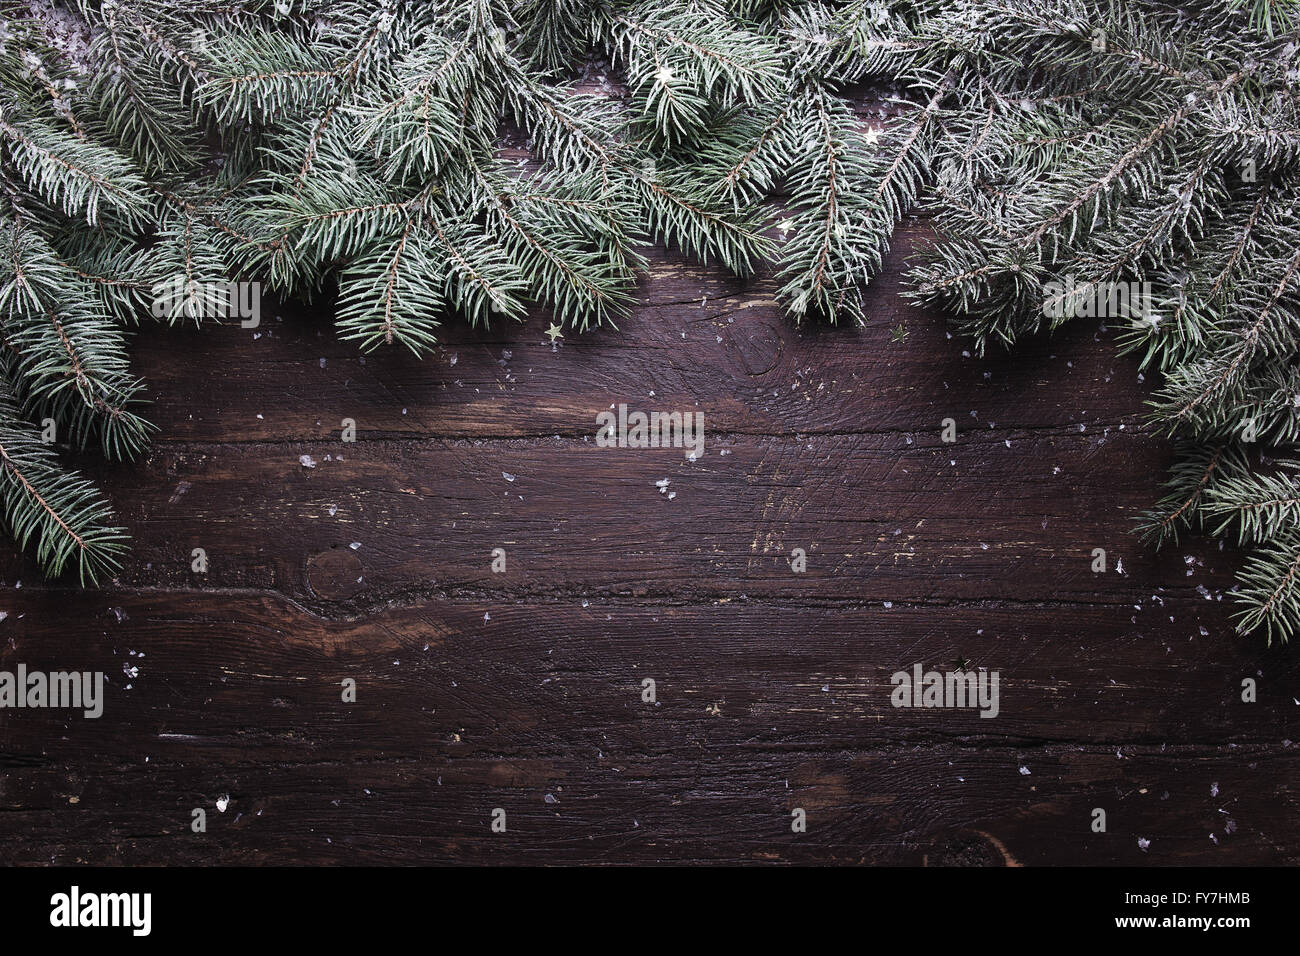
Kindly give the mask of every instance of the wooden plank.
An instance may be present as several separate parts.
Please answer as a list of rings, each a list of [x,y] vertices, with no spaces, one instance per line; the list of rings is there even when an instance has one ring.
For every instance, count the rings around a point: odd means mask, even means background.
[[[439,350],[423,362],[396,348],[361,356],[350,343],[339,342],[323,309],[267,304],[261,327],[145,328],[136,338],[133,365],[147,382],[162,442],[258,442],[337,437],[343,417],[356,420],[359,438],[578,436],[592,434],[594,413],[620,401],[645,410],[699,409],[713,433],[784,434],[899,431],[937,433],[942,419],[953,416],[963,431],[1076,426],[1139,425],[1145,412],[1135,359],[1116,355],[1111,339],[1093,320],[984,359],[969,355],[969,344],[947,333],[943,317],[902,300],[902,262],[927,235],[921,226],[902,230],[886,271],[870,289],[867,328],[794,326],[773,299],[776,284],[768,277],[745,283],[671,254],[651,253],[652,267],[640,290],[641,304],[619,328],[569,334],[554,348],[543,334],[550,318],[538,312],[526,322],[477,331],[456,323],[444,327]],[[891,341],[899,326],[908,332],[904,343]]]
[[[692,601],[745,595],[816,601],[926,601],[1091,599],[1129,604],[1148,599],[1157,589],[1204,588],[1217,595],[1230,585],[1236,555],[1198,545],[1153,552],[1131,532],[1139,515],[1157,496],[1164,451],[1147,437],[1109,429],[1097,434],[1027,430],[991,437],[977,432],[945,445],[937,435],[812,435],[797,439],[740,435],[707,438],[705,456],[691,463],[678,449],[613,449],[574,439],[266,444],[159,448],[141,467],[101,473],[127,526],[137,539],[123,582],[144,586],[251,587],[276,589],[304,600],[375,604],[403,594],[481,591],[527,595],[649,595]],[[206,549],[208,574],[191,574],[193,548]],[[1107,574],[1092,572],[1094,547],[1107,550]],[[491,572],[495,548],[507,551],[506,574]],[[807,552],[807,572],[792,572],[794,549]]]
[[[1028,755],[942,747],[817,756],[746,754],[754,763],[740,763],[733,756],[671,755],[654,759],[556,768],[543,761],[484,759],[449,765],[437,761],[373,764],[346,759],[305,766],[190,766],[88,768],[79,775],[28,769],[3,800],[4,863],[176,864],[368,864],[749,863],[967,865],[1294,865],[1295,792],[1280,781],[1296,772],[1294,755],[1136,750],[1121,762],[1111,753],[1053,746]],[[506,811],[507,832],[493,835],[488,829],[494,808]],[[207,833],[189,832],[194,808],[207,810]],[[791,833],[792,809],[807,811],[808,832]],[[1096,807],[1107,811],[1107,833],[1089,832]],[[1020,778],[1018,760],[1029,760],[1041,776]]]
[[[1113,743],[1280,741],[1295,734],[1293,690],[1300,665],[1286,649],[1230,640],[1222,630],[1200,634],[1222,614],[1195,596],[1171,597],[1140,612],[1120,606],[1064,605],[899,606],[851,609],[724,601],[702,606],[623,601],[500,602],[426,599],[357,616],[321,617],[278,595],[149,591],[76,595],[25,589],[10,596],[0,663],[47,670],[102,670],[113,683],[118,728],[170,729],[237,746],[250,712],[265,730],[265,759],[291,759],[305,746],[336,747],[349,723],[381,702],[416,715],[427,705],[474,746],[522,756],[536,745],[524,730],[549,725],[558,741],[575,726],[603,733],[661,734],[653,747],[671,750],[691,726],[714,725],[706,709],[721,700],[742,741],[776,723],[811,747],[850,746],[865,739],[912,742],[946,738]],[[919,663],[944,670],[958,656],[1003,675],[1003,703],[999,717],[890,707],[890,675]],[[446,744],[451,738],[430,738],[424,719],[389,726],[365,744],[382,753]],[[67,723],[66,714],[10,710],[0,715],[53,738]],[[339,682],[350,675],[375,688],[357,708],[339,707]],[[645,714],[637,702],[644,677],[659,681],[661,704]],[[1249,676],[1259,684],[1259,704],[1240,703],[1241,680]],[[105,719],[87,724],[93,729],[114,725]],[[133,666],[146,676],[123,676]]]

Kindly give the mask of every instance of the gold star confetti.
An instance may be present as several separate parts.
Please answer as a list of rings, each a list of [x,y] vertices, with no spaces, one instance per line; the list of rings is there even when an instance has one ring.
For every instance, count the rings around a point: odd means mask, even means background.
[[[557,338],[563,338],[561,327],[553,322],[544,334],[550,337],[552,344],[554,344]]]

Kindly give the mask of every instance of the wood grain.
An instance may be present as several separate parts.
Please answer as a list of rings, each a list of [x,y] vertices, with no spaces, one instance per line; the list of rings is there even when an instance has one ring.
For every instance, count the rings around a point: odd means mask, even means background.
[[[110,691],[99,721],[60,711],[0,710],[0,859],[9,863],[574,863],[701,862],[979,864],[1296,864],[1296,654],[1231,634],[1233,552],[1194,538],[1155,554],[1130,534],[1137,515],[1156,497],[1169,449],[1143,423],[1149,384],[1094,321],[1002,356],[972,357],[938,317],[900,299],[902,263],[925,233],[912,226],[873,291],[865,329],[797,328],[782,318],[766,278],[748,283],[657,253],[637,311],[622,327],[548,344],[541,314],[520,325],[478,331],[449,327],[438,353],[422,363],[391,351],[362,357],[333,337],[325,313],[268,306],[262,329],[142,330],[134,365],[149,384],[161,435],[145,461],[93,470],[137,539],[125,572],[101,593],[43,583],[21,555],[0,558],[0,668],[104,670]],[[890,674],[917,664],[947,670],[955,658],[1001,675],[1001,713],[890,707]],[[678,449],[598,449],[594,415],[618,402],[644,410],[703,412],[707,449],[693,462]],[[189,831],[192,809],[206,809],[207,833]],[[1093,808],[1107,810],[1107,833],[1090,831]],[[793,809],[807,811],[807,833],[790,832]],[[959,440],[943,443],[939,423],[956,419]],[[207,573],[191,571],[192,549],[207,552]],[[356,421],[357,442],[339,439],[343,418]],[[496,807],[507,811],[506,833],[488,827]],[[1090,570],[1097,547],[1107,549],[1107,573]],[[793,548],[806,550],[807,572],[791,570]],[[506,573],[491,572],[496,547],[507,551]],[[1242,702],[1245,678],[1257,682],[1258,702]],[[343,680],[356,680],[356,703],[342,702]],[[657,703],[642,701],[644,679],[655,680]]]

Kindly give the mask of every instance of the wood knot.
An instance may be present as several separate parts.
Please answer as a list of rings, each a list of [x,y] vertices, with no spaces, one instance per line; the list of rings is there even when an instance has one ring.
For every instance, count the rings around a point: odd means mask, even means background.
[[[784,341],[780,329],[774,324],[766,321],[737,318],[735,322],[726,326],[723,348],[733,366],[742,370],[749,376],[760,376],[772,370],[778,362],[784,349]]]
[[[316,596],[328,600],[347,600],[361,590],[362,566],[361,560],[353,550],[346,548],[333,548],[311,557],[307,563],[306,578],[308,587]]]
[[[934,840],[925,856],[925,866],[962,867],[1018,867],[1022,866],[999,839],[986,831],[965,829],[944,835]]]

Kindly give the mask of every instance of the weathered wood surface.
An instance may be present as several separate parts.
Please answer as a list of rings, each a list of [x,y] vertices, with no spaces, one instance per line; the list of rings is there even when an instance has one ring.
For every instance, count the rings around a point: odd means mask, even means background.
[[[147,461],[95,470],[137,540],[116,585],[94,594],[42,583],[29,563],[7,551],[0,561],[0,668],[104,670],[111,690],[99,721],[56,711],[0,710],[0,860],[11,863],[639,862],[1118,863],[1297,863],[1296,651],[1231,636],[1232,553],[1195,539],[1154,554],[1129,533],[1137,513],[1155,499],[1168,451],[1142,424],[1146,385],[1095,322],[994,358],[968,357],[938,318],[897,297],[910,231],[875,290],[869,327],[797,329],[780,316],[769,281],[744,282],[658,255],[635,316],[622,327],[547,344],[542,318],[485,332],[447,328],[443,349],[424,363],[389,351],[362,359],[317,317],[267,313],[261,329],[145,330],[134,351],[162,431]],[[918,663],[945,670],[958,657],[1001,674],[1000,714],[891,708],[889,675]],[[621,402],[643,410],[704,412],[706,454],[596,448],[595,414]],[[939,441],[944,417],[960,423],[955,445]],[[190,832],[191,809],[207,809],[207,833]],[[1090,832],[1094,807],[1108,811],[1108,833]],[[1110,572],[1091,573],[1095,547],[1107,549]],[[807,810],[808,833],[791,833],[792,809]],[[194,547],[208,552],[207,574],[189,570]],[[807,550],[807,573],[791,572],[791,549]],[[1241,702],[1245,677],[1258,681],[1258,703]],[[507,833],[489,832],[496,807],[507,810]],[[495,547],[507,549],[507,573],[490,571]],[[341,419],[355,419],[358,441],[340,441]],[[344,678],[358,682],[357,703],[340,701]],[[657,705],[640,700],[645,677],[656,680]]]

